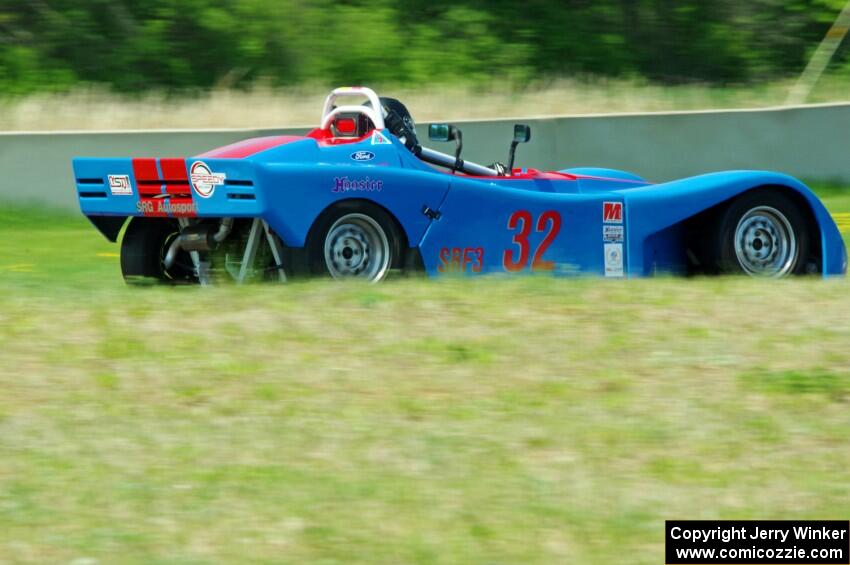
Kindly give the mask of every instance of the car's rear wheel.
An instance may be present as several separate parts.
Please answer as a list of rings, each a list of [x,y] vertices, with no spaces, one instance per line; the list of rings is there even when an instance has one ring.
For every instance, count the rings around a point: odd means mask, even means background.
[[[782,277],[803,272],[809,249],[809,225],[805,215],[794,200],[779,191],[764,189],[746,193],[732,201],[721,215],[715,236],[715,255],[718,269],[721,273],[742,274],[759,277]]]
[[[389,273],[391,269],[401,264],[402,256],[401,237],[394,221],[386,212],[377,207],[359,203],[342,203],[321,217],[308,244],[311,266],[314,273],[328,275],[336,279],[358,279],[374,282],[382,281]]]
[[[137,218],[131,219],[125,231],[121,245],[121,268],[123,277],[128,284],[184,284],[197,282],[191,257],[188,252],[181,251],[170,269],[165,268],[164,261],[168,248],[181,231],[177,221],[166,219]]]

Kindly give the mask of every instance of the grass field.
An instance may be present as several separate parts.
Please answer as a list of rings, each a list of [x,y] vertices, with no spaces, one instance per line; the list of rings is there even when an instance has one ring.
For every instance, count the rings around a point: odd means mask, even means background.
[[[9,563],[593,563],[663,563],[663,520],[675,518],[847,518],[850,511],[850,286],[846,280],[770,282],[738,279],[601,281],[552,279],[397,281],[377,286],[315,282],[281,287],[126,289],[120,279],[115,246],[106,243],[82,218],[0,207],[0,562]],[[821,192],[833,213],[850,213],[850,191],[822,188]]]
[[[192,96],[175,97],[155,93],[129,97],[94,89],[55,94],[48,93],[19,98],[0,98],[0,131],[151,129],[251,128],[315,125],[320,116],[321,105],[332,86],[316,85],[287,89],[256,88],[248,91],[217,90]],[[585,79],[518,85],[497,81],[491,87],[435,86],[414,89],[387,85],[373,85],[380,94],[401,99],[418,121],[480,119],[604,113],[769,107],[783,105],[794,82],[788,81],[747,86],[661,85],[632,80]],[[812,103],[848,101],[848,77],[824,76],[807,101]]]

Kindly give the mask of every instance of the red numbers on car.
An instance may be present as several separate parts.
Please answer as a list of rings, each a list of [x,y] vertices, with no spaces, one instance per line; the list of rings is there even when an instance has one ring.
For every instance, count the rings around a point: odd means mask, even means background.
[[[530,247],[528,239],[532,225],[532,217],[529,211],[524,210],[520,210],[513,213],[509,218],[507,226],[509,230],[518,230],[513,237],[512,242],[520,248],[518,253],[512,249],[505,250],[503,256],[503,265],[506,271],[511,272],[516,272],[525,268],[528,262]]]
[[[554,269],[554,262],[542,259],[544,254],[559,233],[562,225],[562,219],[558,212],[550,210],[540,213],[535,224],[532,214],[526,210],[518,210],[509,217],[507,225],[508,229],[515,232],[511,241],[517,248],[506,249],[503,254],[503,268],[509,272],[517,272],[527,268],[531,254],[531,246],[529,239],[533,228],[536,233],[546,233],[534,252],[531,264],[532,271],[550,271]]]
[[[532,270],[546,271],[550,271],[554,269],[554,262],[543,260],[542,257],[560,231],[562,223],[561,217],[559,213],[551,210],[543,212],[539,217],[535,228],[539,232],[548,231],[538,247],[534,255],[532,265]]]
[[[458,273],[465,272],[478,273],[482,272],[484,261],[484,249],[481,247],[443,247],[439,253],[439,257],[438,272],[445,273]]]

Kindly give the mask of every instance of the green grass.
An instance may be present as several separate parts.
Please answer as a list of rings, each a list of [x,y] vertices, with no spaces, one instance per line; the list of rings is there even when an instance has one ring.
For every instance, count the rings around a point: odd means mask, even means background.
[[[834,214],[842,214],[846,215],[850,210],[850,191],[846,187],[821,183],[812,183],[811,185],[821,198],[828,210]],[[844,231],[845,240],[848,234]]]
[[[844,280],[755,281],[742,279],[597,281],[538,278],[470,280],[401,280],[378,286],[321,282],[245,288],[126,289],[120,279],[115,251],[82,218],[18,209],[0,211],[0,528],[0,562],[201,563],[619,563],[657,564],[663,561],[663,520],[677,518],[846,518],[850,513],[850,409],[850,284]],[[823,188],[833,212],[850,212],[847,192]]]
[[[0,282],[48,293],[54,288],[75,287],[84,288],[110,286],[114,287],[122,283],[118,264],[118,246],[105,240],[82,215],[74,215],[58,210],[39,210],[34,208],[15,206],[0,207]]]

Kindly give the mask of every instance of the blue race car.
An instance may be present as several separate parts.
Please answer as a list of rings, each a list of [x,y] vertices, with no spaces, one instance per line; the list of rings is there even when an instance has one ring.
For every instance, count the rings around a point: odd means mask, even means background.
[[[278,136],[250,139],[188,159],[74,159],[74,170],[81,210],[110,241],[117,241],[122,229],[121,268],[125,279],[204,284],[226,280],[281,280],[310,273],[380,282],[392,271],[438,274],[539,273],[628,277],[662,274],[706,274],[737,273],[775,278],[795,274],[842,275],[847,269],[847,251],[833,219],[812,191],[795,179],[778,173],[738,171],[711,174],[655,185],[633,174],[609,169],[579,168],[548,172],[512,166],[517,145],[530,140],[530,127],[516,124],[507,167],[500,163],[484,166],[461,159],[462,133],[450,124],[431,124],[430,140],[457,144],[452,155],[421,146],[413,119],[401,101],[378,97],[371,89],[356,87],[335,89],[326,100],[320,126],[305,136]]]

